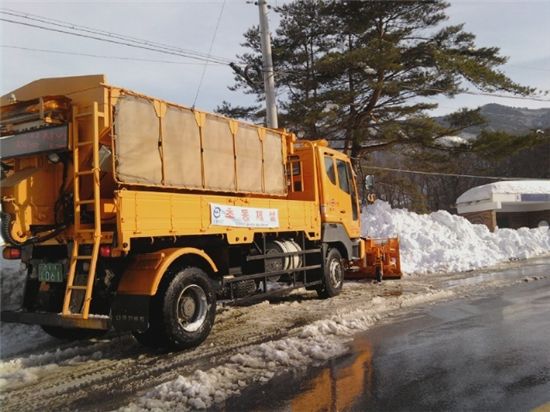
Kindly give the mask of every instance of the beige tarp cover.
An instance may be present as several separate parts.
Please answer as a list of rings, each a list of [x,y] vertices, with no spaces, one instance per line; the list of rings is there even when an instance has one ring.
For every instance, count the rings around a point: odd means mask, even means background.
[[[237,122],[233,122],[223,117],[209,114],[203,115],[190,109],[168,104],[155,103],[153,99],[123,93],[115,102],[114,132],[117,180],[126,184],[227,192],[235,192],[280,195],[286,194],[285,167],[283,161],[283,138],[280,133]]]

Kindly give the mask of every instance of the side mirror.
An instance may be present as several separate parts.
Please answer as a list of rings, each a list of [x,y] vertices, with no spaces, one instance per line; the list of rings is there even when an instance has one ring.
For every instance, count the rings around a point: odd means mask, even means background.
[[[374,187],[375,180],[373,175],[367,175],[365,178],[365,183],[364,181],[365,189],[368,191],[372,191]]]

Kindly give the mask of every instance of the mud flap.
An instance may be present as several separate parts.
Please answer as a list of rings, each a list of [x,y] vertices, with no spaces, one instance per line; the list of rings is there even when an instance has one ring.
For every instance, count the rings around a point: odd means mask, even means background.
[[[112,305],[112,323],[114,328],[119,331],[136,330],[142,331],[146,330],[148,326],[149,308],[151,296],[141,295],[121,295],[116,296]]]

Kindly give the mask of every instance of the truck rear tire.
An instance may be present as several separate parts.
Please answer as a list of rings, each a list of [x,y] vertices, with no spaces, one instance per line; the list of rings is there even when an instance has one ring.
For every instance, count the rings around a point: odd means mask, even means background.
[[[165,291],[162,306],[164,332],[168,343],[167,347],[172,350],[181,350],[195,347],[202,343],[210,333],[214,323],[216,308],[216,295],[208,275],[201,269],[197,267],[187,267],[179,272],[173,277]]]
[[[195,347],[204,341],[210,332],[214,322],[216,307],[216,296],[208,276],[202,269],[195,267],[187,267],[174,275],[168,282],[161,286],[151,302],[149,317],[149,328],[144,331],[133,331],[134,338],[141,344],[152,349],[182,350]]]
[[[171,350],[181,350],[195,347],[204,341],[211,331],[214,321],[216,309],[216,296],[208,275],[201,269],[197,267],[187,267],[174,275],[169,282],[159,289],[151,303],[148,329],[143,332],[134,330],[133,334],[137,341],[147,347],[155,349],[164,348]]]
[[[317,289],[318,296],[321,298],[328,298],[336,296],[341,292],[344,278],[344,269],[340,252],[335,248],[331,248],[328,252],[325,261],[323,275],[323,282]]]

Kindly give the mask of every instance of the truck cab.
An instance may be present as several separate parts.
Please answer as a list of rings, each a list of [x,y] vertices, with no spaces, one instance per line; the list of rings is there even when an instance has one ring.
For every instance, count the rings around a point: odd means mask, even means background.
[[[359,243],[360,237],[360,213],[356,182],[351,161],[345,154],[329,147],[325,140],[318,140],[312,141],[302,140],[294,143],[294,153],[289,156],[289,169],[294,173],[288,173],[293,182],[289,184],[289,199],[311,200],[318,202],[322,231],[323,242],[340,244],[342,255],[349,260],[360,257]]]

